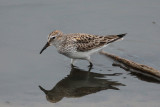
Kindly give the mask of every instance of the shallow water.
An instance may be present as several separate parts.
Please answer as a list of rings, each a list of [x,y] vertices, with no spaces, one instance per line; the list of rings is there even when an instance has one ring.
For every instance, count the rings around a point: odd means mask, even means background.
[[[118,1],[102,0],[98,1],[94,0],[90,1],[78,0],[80,1],[70,0],[67,1],[63,0],[60,1],[56,0],[28,0],[24,1],[20,0],[0,0],[0,7],[0,56],[0,106],[7,107],[21,107],[26,106],[41,107],[45,106],[49,107],[51,106],[64,107],[62,106],[79,107],[83,106],[86,107],[91,106],[95,107],[99,106],[120,107],[159,107],[160,103],[159,101],[160,97],[159,89],[160,90],[159,81],[150,78],[136,73],[131,73],[120,68],[112,66],[113,60],[99,54],[95,54],[91,57],[94,64],[93,68],[89,72],[88,63],[87,61],[77,61],[75,69],[70,66],[70,59],[58,54],[54,47],[50,47],[40,55],[39,52],[47,40],[47,35],[53,30],[57,29],[61,30],[65,33],[76,33],[80,32],[103,35],[110,34],[128,33],[123,41],[113,43],[103,50],[142,64],[148,65],[157,69],[160,69],[160,48],[159,50],[160,42],[160,17],[159,13],[160,7],[160,0],[142,0],[140,1],[136,0],[132,1],[124,0]],[[55,99],[48,101],[44,92],[37,86],[41,85],[46,90],[50,90],[50,97]],[[55,103],[50,103],[54,101]]]

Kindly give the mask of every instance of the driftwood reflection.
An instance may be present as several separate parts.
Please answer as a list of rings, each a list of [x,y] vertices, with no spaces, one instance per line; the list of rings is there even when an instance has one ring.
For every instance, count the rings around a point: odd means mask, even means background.
[[[136,76],[138,79],[144,81],[154,83],[160,84],[160,79],[151,75],[149,75],[141,73],[134,71],[129,73],[131,74],[130,75]],[[131,70],[130,69],[130,71],[131,71]]]
[[[126,71],[130,71],[130,73],[128,74],[135,76],[139,79],[143,81],[155,83],[160,84],[160,78],[157,77],[153,75],[143,72],[141,72],[137,70],[135,70],[129,67],[119,63],[114,63],[111,65],[116,66],[117,66],[125,70]]]
[[[117,76],[122,74],[105,74],[95,73],[87,71],[73,67],[72,68],[70,74],[66,77],[57,83],[51,90],[47,90],[39,86],[42,91],[46,94],[46,99],[50,102],[55,103],[61,100],[65,97],[73,97],[71,98],[77,97],[81,97],[90,94],[98,92],[102,90],[112,89],[115,90],[119,90],[118,86],[123,86],[125,85],[116,81],[113,81],[105,78],[107,78],[107,76]]]
[[[125,59],[115,55],[107,53],[108,52],[101,51],[100,54],[104,55],[111,58],[117,62],[122,63],[120,64],[115,64],[115,63],[112,65],[117,66],[118,66],[126,70],[127,71],[131,71],[130,68],[136,70],[138,71],[136,72],[138,72],[146,76],[146,75],[150,77],[158,80],[159,82],[160,78],[160,71],[149,66],[142,64],[137,63],[127,59]],[[125,66],[120,65],[122,64]]]

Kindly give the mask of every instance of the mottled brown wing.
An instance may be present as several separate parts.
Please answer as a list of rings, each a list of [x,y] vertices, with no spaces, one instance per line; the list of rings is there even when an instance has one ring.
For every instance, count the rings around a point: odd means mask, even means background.
[[[102,36],[93,35],[85,34],[78,34],[72,38],[76,39],[75,40],[77,48],[77,51],[83,52],[85,51],[92,50],[92,49],[104,46],[106,44],[111,43],[111,42],[116,40],[120,38],[121,37],[119,37],[116,35]]]

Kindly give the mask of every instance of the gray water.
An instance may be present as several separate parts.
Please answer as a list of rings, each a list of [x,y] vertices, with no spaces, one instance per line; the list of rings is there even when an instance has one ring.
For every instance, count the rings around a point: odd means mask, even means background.
[[[54,107],[52,106],[61,107],[82,107],[80,106],[86,107],[90,106],[95,107],[99,106],[104,107],[159,107],[160,103],[160,82],[145,76],[127,71],[118,67],[112,66],[113,60],[99,54],[95,54],[91,57],[94,65],[90,72],[89,70],[87,61],[77,61],[75,69],[70,66],[70,59],[66,58],[65,56],[59,55],[54,47],[50,47],[40,55],[39,52],[47,40],[47,35],[51,32],[56,29],[60,30],[65,33],[85,33],[102,35],[111,34],[128,33],[123,41],[113,43],[103,50],[108,52],[133,61],[153,67],[157,69],[160,69],[159,61],[160,63],[160,13],[159,15],[160,7],[160,0],[131,0],[62,0],[0,0],[0,78],[0,106],[5,107]],[[46,90],[40,90],[39,85]],[[46,100],[45,91],[48,96]]]

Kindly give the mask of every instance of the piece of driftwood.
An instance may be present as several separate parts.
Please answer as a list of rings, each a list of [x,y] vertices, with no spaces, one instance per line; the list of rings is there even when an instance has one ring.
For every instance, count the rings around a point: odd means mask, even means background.
[[[141,64],[136,63],[130,60],[125,59],[112,54],[107,53],[107,52],[102,51],[99,53],[107,56],[115,60],[115,61],[119,61],[117,62],[124,64],[126,66],[130,67],[130,68],[138,70],[145,73],[153,75],[160,78],[160,71],[157,70],[151,67]]]

